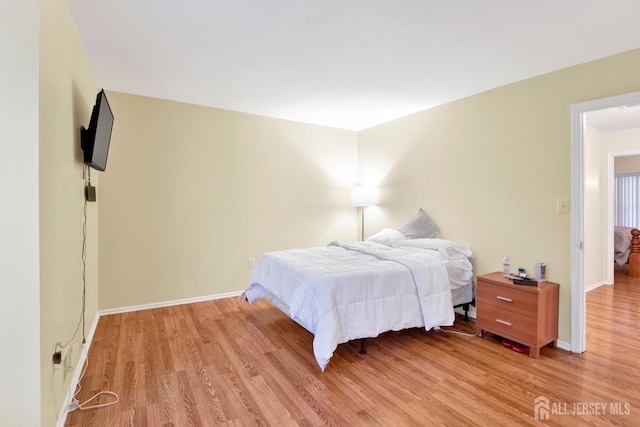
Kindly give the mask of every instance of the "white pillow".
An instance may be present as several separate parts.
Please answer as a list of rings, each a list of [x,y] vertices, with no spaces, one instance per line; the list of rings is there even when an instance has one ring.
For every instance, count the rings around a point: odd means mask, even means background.
[[[465,257],[471,261],[475,260],[475,255],[469,247],[449,240],[433,238],[422,238],[416,239],[405,240],[398,243],[398,246],[403,246],[414,247],[431,250],[437,250],[448,259],[453,259]]]
[[[377,243],[383,244],[389,246],[395,246],[400,242],[406,239],[404,235],[400,231],[393,229],[387,228],[383,228],[382,230],[366,239],[366,241],[371,241]]]
[[[399,230],[407,239],[426,238],[437,237],[439,230],[438,226],[430,218],[423,209],[419,209],[418,213]]]

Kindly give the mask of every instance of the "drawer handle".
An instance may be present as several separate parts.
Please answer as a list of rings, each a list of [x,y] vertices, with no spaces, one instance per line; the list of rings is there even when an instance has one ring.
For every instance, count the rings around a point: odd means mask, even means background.
[[[499,295],[495,297],[497,298],[497,299],[508,302],[512,302],[512,299],[506,297],[500,296]]]
[[[496,319],[496,322],[500,323],[507,326],[512,326],[512,323],[499,319]]]

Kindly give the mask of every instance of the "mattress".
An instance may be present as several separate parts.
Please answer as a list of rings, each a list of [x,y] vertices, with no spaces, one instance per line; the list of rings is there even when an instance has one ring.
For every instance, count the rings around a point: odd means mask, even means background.
[[[473,301],[472,266],[473,253],[467,248],[441,239],[415,239],[429,242],[396,247],[392,247],[372,242],[334,242],[326,247],[290,250],[267,253],[258,261],[245,295],[250,304],[258,299],[267,299],[298,323],[314,334],[314,354],[320,368],[324,370],[338,344],[355,339],[374,337],[383,332],[423,326],[427,330],[435,327],[452,325],[455,318],[452,306]]]

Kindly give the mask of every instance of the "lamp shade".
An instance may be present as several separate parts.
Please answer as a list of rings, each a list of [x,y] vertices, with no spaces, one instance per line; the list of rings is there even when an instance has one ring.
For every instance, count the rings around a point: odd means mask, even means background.
[[[364,186],[356,186],[351,189],[351,202],[352,206],[372,206],[376,204],[376,192],[374,187]]]

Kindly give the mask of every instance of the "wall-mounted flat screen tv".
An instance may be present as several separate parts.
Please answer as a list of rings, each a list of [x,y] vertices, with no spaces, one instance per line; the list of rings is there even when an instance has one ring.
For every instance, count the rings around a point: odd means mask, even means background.
[[[97,95],[95,104],[93,108],[88,129],[81,127],[81,146],[83,153],[84,163],[93,168],[100,171],[105,171],[106,167],[112,130],[114,117],[103,89]]]

